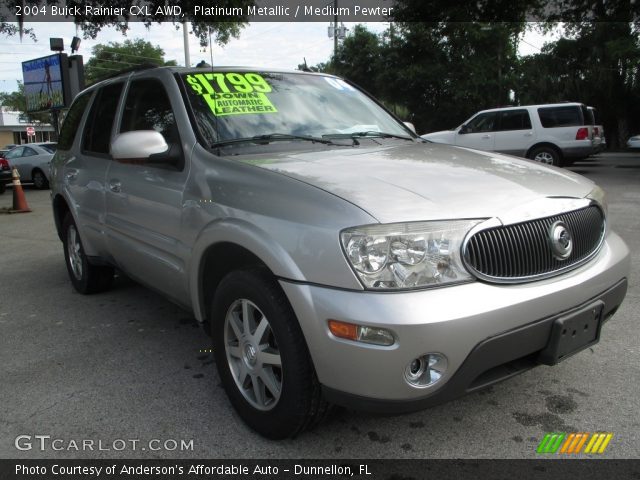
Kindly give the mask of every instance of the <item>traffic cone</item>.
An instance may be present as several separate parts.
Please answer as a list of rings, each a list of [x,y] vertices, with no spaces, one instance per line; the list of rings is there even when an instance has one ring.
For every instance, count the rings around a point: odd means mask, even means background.
[[[27,203],[25,195],[20,181],[20,177],[17,168],[14,167],[12,171],[13,195],[13,207],[11,213],[25,213],[33,211],[29,207]]]

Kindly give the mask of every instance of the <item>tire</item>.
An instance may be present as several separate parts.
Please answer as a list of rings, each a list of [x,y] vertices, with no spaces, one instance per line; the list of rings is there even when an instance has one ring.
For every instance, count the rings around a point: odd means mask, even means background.
[[[45,189],[49,188],[49,183],[46,177],[43,172],[39,169],[35,169],[32,173],[32,181],[36,189]]]
[[[82,294],[89,294],[96,293],[107,290],[111,287],[114,276],[114,268],[106,266],[98,266],[90,264],[85,254],[77,228],[72,216],[69,214],[65,216],[63,223],[63,241],[65,261],[70,279],[75,289]]]
[[[322,399],[319,385],[304,338],[296,317],[284,294],[275,280],[268,272],[260,269],[231,271],[219,284],[212,305],[212,331],[215,359],[222,384],[235,410],[250,427],[263,436],[275,440],[293,437],[319,422],[327,411],[329,405]],[[253,336],[259,331],[259,338]]]
[[[561,166],[561,159],[560,155],[556,150],[551,147],[542,146],[534,149],[529,153],[529,158],[533,160],[544,164],[551,165],[559,167]]]
[[[6,190],[6,184],[1,182],[0,183],[0,194],[4,194]]]

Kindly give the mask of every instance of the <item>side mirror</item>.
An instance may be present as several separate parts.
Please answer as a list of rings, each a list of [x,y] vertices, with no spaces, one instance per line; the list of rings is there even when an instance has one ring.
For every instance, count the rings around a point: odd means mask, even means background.
[[[416,129],[413,123],[404,121],[406,122],[403,122],[406,127],[410,129],[413,133],[417,134]]]
[[[165,155],[158,155],[169,152],[169,147],[161,133],[154,130],[140,130],[122,133],[117,135],[111,143],[111,154],[114,159],[126,163],[146,163],[148,162],[167,163],[162,160]],[[154,158],[149,157],[154,156]]]
[[[470,133],[470,128],[465,124],[461,126],[459,132],[457,133],[461,134],[465,134]]]

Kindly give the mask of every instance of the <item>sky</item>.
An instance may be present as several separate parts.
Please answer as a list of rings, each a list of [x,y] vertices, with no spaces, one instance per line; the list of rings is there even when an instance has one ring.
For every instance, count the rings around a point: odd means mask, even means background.
[[[309,66],[328,61],[333,49],[333,39],[328,37],[327,30],[329,24],[322,22],[283,22],[279,23],[265,22],[255,22],[246,26],[238,38],[234,38],[225,46],[214,45],[211,53],[207,47],[204,51],[194,35],[189,35],[190,62],[192,66],[204,59],[209,63],[213,52],[213,65],[236,65],[294,69],[306,59]],[[21,62],[53,53],[49,49],[49,37],[60,37],[64,38],[65,52],[69,54],[71,40],[74,34],[82,38],[81,32],[76,33],[75,25],[67,21],[46,23],[26,23],[26,27],[34,29],[37,39],[35,43],[25,35],[21,42],[18,36],[7,37],[0,34],[0,92],[11,92],[17,90],[17,80],[22,80]],[[126,37],[111,27],[103,29],[95,39],[82,39],[79,52],[85,63],[89,60],[92,47],[98,43],[121,42],[127,39],[141,38],[164,49],[166,60],[176,60],[179,65],[184,65],[183,30],[170,23],[154,24],[148,29],[138,22],[132,22]],[[520,44],[520,55],[536,54],[548,38],[534,32],[528,32]],[[379,34],[388,27],[388,23],[377,22],[364,24],[370,30]],[[344,23],[352,30],[355,24]]]

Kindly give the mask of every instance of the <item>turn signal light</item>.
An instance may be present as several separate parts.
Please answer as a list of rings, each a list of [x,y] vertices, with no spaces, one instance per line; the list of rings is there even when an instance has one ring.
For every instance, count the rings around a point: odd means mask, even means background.
[[[393,345],[395,341],[393,334],[389,331],[381,328],[369,327],[336,320],[328,320],[329,331],[336,337],[354,341],[378,345],[385,346]]]

